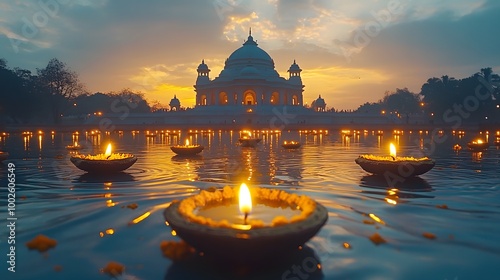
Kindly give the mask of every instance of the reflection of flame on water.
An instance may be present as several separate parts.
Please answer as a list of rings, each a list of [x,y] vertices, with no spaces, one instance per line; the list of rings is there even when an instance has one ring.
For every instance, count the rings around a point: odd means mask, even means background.
[[[369,216],[371,218],[377,222],[385,225],[385,222],[377,216],[374,214],[370,213]]]
[[[480,161],[482,160],[483,152],[474,152],[473,151],[472,156],[473,161]]]
[[[132,221],[132,222],[130,223],[135,224],[139,223],[150,216],[151,212],[147,211],[149,212],[147,212],[142,215],[138,217],[133,220]]]

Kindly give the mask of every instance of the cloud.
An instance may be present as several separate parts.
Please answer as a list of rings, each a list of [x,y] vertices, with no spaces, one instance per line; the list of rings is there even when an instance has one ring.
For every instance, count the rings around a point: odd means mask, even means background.
[[[36,34],[28,36],[22,32],[27,20],[33,24],[33,15],[45,12],[37,0],[22,1],[9,1],[0,3],[0,52],[8,61],[10,66],[30,69],[43,68],[51,58],[56,57],[67,63],[69,67],[79,73],[81,79],[91,91],[112,91],[127,87],[140,89],[164,103],[177,91],[182,98],[183,105],[193,105],[197,65],[204,59],[212,70],[211,77],[216,77],[224,65],[225,59],[242,44],[248,35],[248,28],[252,27],[253,35],[263,49],[271,54],[276,63],[276,69],[285,74],[294,58],[301,65],[306,86],[305,96],[307,101],[322,92],[328,103],[337,107],[355,108],[366,100],[378,100],[385,91],[407,86],[415,92],[428,77],[446,74],[458,77],[469,75],[478,70],[500,60],[500,37],[496,36],[500,10],[499,1],[433,0],[412,1],[398,0],[404,10],[391,16],[390,22],[377,31],[373,29],[367,44],[355,44],[355,36],[372,24],[395,0],[346,1],[342,0],[274,0],[260,1],[238,0],[197,0],[175,1],[153,0],[142,2],[131,0],[109,1],[87,0],[70,0],[43,24],[38,24]],[[20,40],[19,51],[15,52],[10,39]],[[357,75],[362,79],[349,79]],[[344,55],[350,53],[349,61]]]

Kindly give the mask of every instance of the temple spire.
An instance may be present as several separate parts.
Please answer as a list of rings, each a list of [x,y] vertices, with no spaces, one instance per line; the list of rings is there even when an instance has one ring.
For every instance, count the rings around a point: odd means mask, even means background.
[[[249,34],[248,38],[244,43],[243,45],[245,46],[246,45],[253,45],[257,46],[258,45],[256,41],[255,42],[252,36],[252,31],[250,26],[249,30]]]

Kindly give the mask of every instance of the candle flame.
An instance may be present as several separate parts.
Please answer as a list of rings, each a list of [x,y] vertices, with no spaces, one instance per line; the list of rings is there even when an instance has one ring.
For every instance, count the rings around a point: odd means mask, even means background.
[[[112,152],[112,145],[110,144],[108,144],[105,154],[106,157],[110,156]]]
[[[190,144],[189,139],[186,139],[185,144],[187,146],[191,145]]]
[[[390,156],[394,158],[396,158],[396,149],[395,145],[391,143],[390,146]]]
[[[239,194],[239,208],[241,213],[247,215],[251,212],[252,208],[252,201],[249,189],[245,183],[242,183],[240,187]]]
[[[76,140],[74,143],[74,147],[78,147],[78,144]]]

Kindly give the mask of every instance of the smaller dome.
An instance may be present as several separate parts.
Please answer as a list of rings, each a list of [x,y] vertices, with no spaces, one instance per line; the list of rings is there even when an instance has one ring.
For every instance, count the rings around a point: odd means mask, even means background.
[[[319,107],[326,105],[325,101],[321,96],[320,94],[318,98],[318,100],[317,98],[314,102],[314,104]]]
[[[210,71],[207,64],[205,64],[204,60],[201,61],[203,62],[199,65],[197,70],[200,71]]]
[[[302,70],[298,65],[298,63],[297,65],[295,59],[293,63],[290,67],[288,71],[289,72],[301,72]]]
[[[176,96],[175,94],[174,97],[175,98],[172,98],[169,104],[169,106],[174,107],[180,106],[180,101]]]
[[[258,70],[254,67],[250,65],[248,65],[240,71],[240,75],[245,76],[258,76],[259,74]]]

